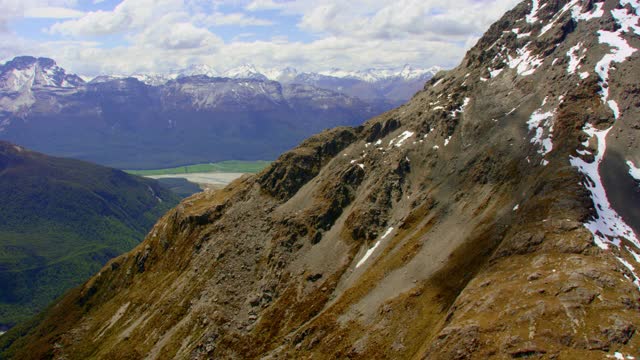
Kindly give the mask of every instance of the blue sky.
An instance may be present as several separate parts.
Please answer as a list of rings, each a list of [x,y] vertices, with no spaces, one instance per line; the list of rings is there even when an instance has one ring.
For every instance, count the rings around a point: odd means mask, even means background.
[[[354,0],[347,2],[340,0],[312,1],[306,0],[0,0],[0,59],[6,60],[18,55],[49,56],[71,72],[92,76],[99,74],[145,72],[149,73],[164,72],[194,64],[206,64],[221,71],[249,62],[263,68],[292,66],[304,71],[316,71],[334,68],[357,70],[373,67],[399,67],[405,64],[421,67],[439,66],[454,67],[467,49],[475,43],[488,26],[516,4],[516,0],[462,0],[455,2],[447,0]]]

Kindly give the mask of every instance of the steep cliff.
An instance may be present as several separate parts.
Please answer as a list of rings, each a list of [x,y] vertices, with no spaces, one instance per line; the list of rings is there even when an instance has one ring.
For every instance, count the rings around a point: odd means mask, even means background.
[[[339,128],[316,135],[284,155],[259,175],[239,179],[223,190],[195,195],[167,214],[136,250],[111,262],[91,280],[58,302],[22,337],[4,345],[6,356],[70,358],[266,358],[413,358],[444,359],[533,357],[579,359],[638,356],[640,344],[636,331],[640,323],[638,281],[640,217],[638,213],[640,149],[639,142],[639,2],[630,0],[584,1],[524,1],[493,25],[455,69],[435,77],[409,103],[355,128]]]

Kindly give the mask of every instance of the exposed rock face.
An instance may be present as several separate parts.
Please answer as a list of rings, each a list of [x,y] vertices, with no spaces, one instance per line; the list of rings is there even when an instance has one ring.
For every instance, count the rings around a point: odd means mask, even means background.
[[[639,149],[638,136],[639,4],[631,0],[583,1],[523,1],[490,28],[457,68],[433,79],[409,103],[353,129],[337,129],[312,137],[257,176],[240,179],[223,190],[194,196],[166,215],[138,249],[113,261],[85,285],[63,298],[27,335],[12,343],[5,355],[47,354],[60,358],[361,358],[414,358],[437,359],[533,358],[590,359],[638,355],[640,308],[637,276],[640,224],[637,212]]]

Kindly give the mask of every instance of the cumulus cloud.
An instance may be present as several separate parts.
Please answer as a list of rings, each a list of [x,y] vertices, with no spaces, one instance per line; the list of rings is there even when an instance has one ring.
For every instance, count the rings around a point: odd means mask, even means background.
[[[424,38],[438,38],[456,41],[463,40],[470,36],[476,36],[480,34],[505,11],[517,3],[517,0],[496,0],[492,2],[472,0],[462,0],[454,2],[446,0],[399,0],[394,2],[357,0],[346,2],[334,0],[328,0],[304,10],[299,25],[302,29],[316,33],[324,33],[336,36],[344,36],[364,38],[397,39],[413,36],[420,36]]]
[[[113,11],[100,11],[90,12],[77,19],[56,23],[49,28],[50,33],[59,34],[77,37],[90,36],[99,36],[123,33],[131,30],[140,29],[151,24],[156,19],[166,14],[177,13],[183,13],[183,1],[179,0],[125,0],[116,6]]]
[[[327,0],[320,2],[313,0],[124,0],[112,10],[88,12],[78,17],[58,22],[49,28],[50,35],[70,41],[38,43],[36,55],[49,56],[70,67],[72,71],[85,75],[116,73],[163,72],[197,63],[207,64],[221,71],[247,62],[264,67],[294,66],[304,71],[317,71],[335,67],[354,70],[371,67],[396,67],[408,63],[419,66],[455,66],[468,48],[472,46],[491,23],[519,1],[517,0],[398,0],[391,2],[387,0]],[[122,36],[124,43],[108,46],[101,44],[101,36]],[[269,38],[252,29],[250,36],[244,29],[250,26],[263,26]],[[12,46],[0,39],[0,50],[9,53]],[[297,27],[287,34],[285,26],[290,26],[292,19]],[[38,6],[74,6],[46,3]],[[226,43],[219,34],[226,34]],[[234,27],[238,30],[235,34],[231,31]]]
[[[136,44],[147,47],[155,47],[163,49],[177,50],[194,49],[206,49],[211,50],[216,46],[220,45],[224,42],[220,38],[206,29],[194,26],[191,22],[174,22],[170,17],[158,21],[133,38]]]
[[[10,21],[24,17],[27,15],[31,15],[31,17],[43,17],[43,10],[48,8],[51,12],[48,17],[51,18],[69,18],[74,11],[70,8],[75,4],[75,0],[0,0],[0,32],[8,32],[8,25]],[[79,15],[77,12],[72,15]]]
[[[202,40],[196,30],[192,36],[187,29],[187,35],[179,37],[179,41],[162,37],[151,43],[145,43],[140,37],[132,45],[108,49],[102,48],[95,43],[76,42],[44,44],[39,53],[52,57],[72,71],[84,75],[168,72],[173,69],[185,67],[194,63],[205,63],[221,71],[240,64],[250,62],[262,67],[285,66],[292,66],[309,71],[319,71],[334,67],[350,69],[372,67],[396,67],[407,63],[429,65],[441,64],[454,65],[450,59],[459,59],[464,53],[465,49],[463,45],[453,47],[450,43],[435,41],[411,40],[389,43],[384,40],[363,41],[356,39],[329,37],[307,43],[280,39],[276,41],[236,41],[225,44],[219,41],[200,46]],[[145,36],[152,37],[154,33],[150,32]],[[429,59],[430,63],[426,64],[424,59]]]

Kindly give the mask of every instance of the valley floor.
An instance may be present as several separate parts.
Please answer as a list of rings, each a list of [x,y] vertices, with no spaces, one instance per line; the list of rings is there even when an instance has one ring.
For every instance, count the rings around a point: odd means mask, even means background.
[[[270,161],[264,161],[260,160],[256,161],[229,160],[215,163],[196,164],[170,168],[146,170],[123,170],[131,174],[142,176],[162,175],[204,173],[209,173],[213,172],[222,173],[256,173],[261,171],[271,163]]]
[[[155,175],[150,175],[145,177],[156,179],[178,178],[182,178],[190,182],[198,184],[202,186],[209,187],[211,186],[216,187],[220,187],[225,186],[234,180],[245,174],[246,173],[237,173],[195,173],[177,174]]]

